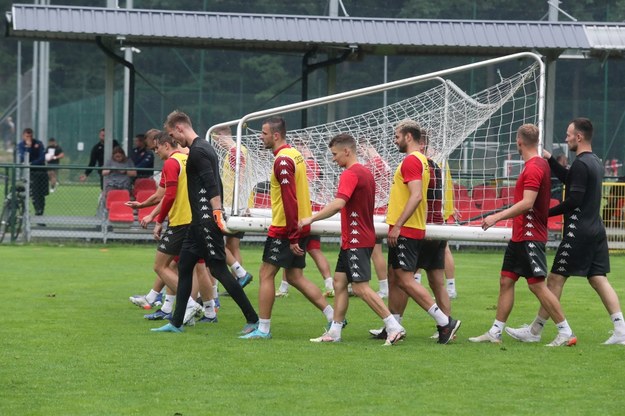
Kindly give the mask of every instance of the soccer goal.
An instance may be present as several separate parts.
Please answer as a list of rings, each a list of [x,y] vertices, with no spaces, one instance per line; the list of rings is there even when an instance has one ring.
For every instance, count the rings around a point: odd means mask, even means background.
[[[376,232],[381,236],[386,235],[387,228],[383,221],[393,172],[405,155],[399,152],[394,143],[394,127],[402,120],[408,118],[419,122],[429,139],[428,155],[442,167],[446,180],[442,191],[448,225],[428,226],[426,232],[427,237],[461,240],[506,241],[510,236],[510,222],[482,232],[480,225],[483,217],[512,203],[512,187],[519,169],[508,169],[521,163],[516,146],[516,131],[521,124],[532,123],[539,127],[541,144],[543,137],[544,92],[544,66],[539,56],[532,53],[518,53],[512,55],[470,64],[405,79],[248,114],[239,119],[215,125],[207,131],[206,138],[213,141],[222,161],[222,174],[224,189],[226,203],[230,208],[229,228],[242,231],[265,231],[270,223],[270,205],[267,185],[273,160],[273,153],[263,148],[259,135],[260,124],[251,128],[252,121],[392,90],[409,91],[409,96],[371,111],[357,114],[324,124],[288,131],[287,138],[290,144],[298,148],[307,160],[309,181],[313,210],[318,210],[334,198],[340,170],[333,162],[327,144],[333,136],[346,131],[358,140],[360,161],[370,167],[376,178]],[[313,223],[313,233],[340,234],[339,218]],[[226,126],[237,128],[231,139],[217,139],[216,131]],[[458,215],[452,217],[454,207]]]

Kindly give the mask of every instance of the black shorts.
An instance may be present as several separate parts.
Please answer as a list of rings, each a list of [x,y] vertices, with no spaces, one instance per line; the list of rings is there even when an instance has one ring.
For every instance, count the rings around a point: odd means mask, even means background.
[[[229,238],[235,238],[240,240],[244,238],[245,232],[235,232],[237,233],[230,234],[225,237]]]
[[[348,282],[366,282],[371,280],[371,254],[373,250],[372,248],[352,248],[350,249],[341,249],[338,258],[335,270],[335,273],[346,273]]]
[[[215,222],[211,221],[210,222],[198,224],[192,224],[188,226],[187,235],[183,242],[182,251],[188,251],[204,259],[208,265],[209,260],[225,261],[226,257],[225,250],[224,237]]]
[[[547,277],[547,269],[545,249],[545,243],[532,241],[527,241],[515,242],[509,241],[505,252],[503,263],[501,270],[503,275],[507,276],[512,278],[522,276],[526,278],[539,277]]]
[[[187,234],[188,224],[178,226],[168,227],[163,233],[157,247],[157,251],[161,252],[165,254],[177,256],[180,252],[185,238]]]
[[[427,271],[445,269],[445,251],[447,244],[447,240],[424,240],[424,241],[420,250],[417,264],[418,268],[423,269]]]
[[[567,277],[572,276],[583,276],[587,277],[596,276],[606,276],[610,271],[609,249],[606,236],[604,235],[595,240],[591,239],[582,239],[578,240],[564,239],[560,244],[556,253],[551,270],[552,273]]]
[[[408,238],[409,237],[400,236],[397,241],[397,246],[388,248],[388,264],[394,269],[400,269],[412,272],[416,272],[417,268],[418,260],[422,245],[424,240]]]
[[[268,237],[265,243],[264,250],[262,258],[263,262],[287,269],[294,268],[304,269],[306,265],[305,259],[306,255],[298,256],[293,253],[290,248],[290,239],[281,239],[270,237]],[[308,240],[307,237],[299,240],[298,244],[305,252]]]

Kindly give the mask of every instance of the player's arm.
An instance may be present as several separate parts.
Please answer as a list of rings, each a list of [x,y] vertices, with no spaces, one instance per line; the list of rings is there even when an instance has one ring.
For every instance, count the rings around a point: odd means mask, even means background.
[[[128,201],[124,204],[136,209],[149,207],[158,204],[162,199],[165,193],[165,188],[159,186],[156,191],[145,200],[141,202],[137,201]]]
[[[299,228],[300,230],[304,227],[311,224],[316,221],[322,220],[328,218],[332,216],[341,210],[346,204],[346,200],[338,197],[332,201],[328,204],[324,206],[321,210],[310,217],[305,218],[299,221]]]
[[[401,228],[403,225],[414,212],[422,201],[423,200],[422,187],[422,180],[414,180],[405,184],[408,186],[410,194],[408,200],[394,226],[395,227]]]
[[[531,188],[525,188],[523,194],[523,198],[519,201],[510,207],[494,214],[490,215],[483,219],[482,228],[485,230],[495,225],[499,221],[515,217],[525,213],[533,207],[538,194],[538,190]]]
[[[563,183],[565,183],[567,175],[570,170],[563,166],[551,155],[547,158],[551,171],[551,175],[559,179]]]
[[[587,169],[583,163],[576,161],[574,161],[568,173],[570,176],[569,186],[565,195],[565,199],[559,204],[549,209],[549,216],[555,216],[570,212],[579,207],[580,207],[585,197],[586,189],[586,185],[588,178],[588,174]]]
[[[293,159],[285,156],[279,156],[273,163],[274,174],[280,185],[280,189],[286,222],[286,229],[288,238],[292,245],[298,243],[300,236],[298,225],[298,203],[296,191],[295,174],[295,163]]]

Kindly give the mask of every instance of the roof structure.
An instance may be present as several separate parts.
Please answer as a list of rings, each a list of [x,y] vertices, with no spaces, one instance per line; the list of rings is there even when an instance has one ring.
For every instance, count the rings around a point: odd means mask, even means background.
[[[38,40],[93,41],[98,37],[123,40],[125,44],[246,50],[306,52],[312,49],[355,48],[367,54],[420,54],[497,55],[533,50],[546,55],[557,56],[568,49],[591,55],[622,55],[625,50],[625,23],[609,23],[445,20],[393,19],[344,17],[244,14],[86,7],[22,4],[15,4],[6,15],[8,37]]]

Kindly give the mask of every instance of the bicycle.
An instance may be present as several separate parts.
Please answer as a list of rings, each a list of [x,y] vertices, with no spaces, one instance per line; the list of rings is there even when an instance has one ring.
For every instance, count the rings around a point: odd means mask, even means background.
[[[26,200],[25,185],[18,184],[14,188],[12,187],[5,198],[0,216],[0,243],[2,243],[6,234],[10,234],[11,241],[15,241],[21,232],[25,215]]]

